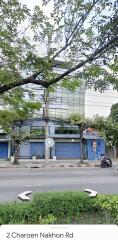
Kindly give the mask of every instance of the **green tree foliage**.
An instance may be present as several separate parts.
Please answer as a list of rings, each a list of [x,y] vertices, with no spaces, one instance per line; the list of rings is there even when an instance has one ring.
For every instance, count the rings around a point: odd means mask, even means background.
[[[113,120],[114,122],[118,123],[118,103],[114,104],[113,104],[111,108],[110,116]]]
[[[100,131],[101,135],[105,138],[106,142],[107,145],[112,147],[113,146],[118,146],[118,123],[116,122],[110,117],[105,118],[100,116],[96,115],[93,120],[93,126]]]
[[[106,134],[107,134],[107,137],[112,146],[114,146],[118,147],[118,103],[114,104],[113,104],[111,108],[110,115],[108,119],[110,124],[109,128]]]
[[[83,131],[89,127],[91,126],[92,120],[88,118],[85,118],[84,115],[82,115],[78,113],[79,114],[75,114],[71,116],[70,116],[69,120],[72,125],[77,125],[79,127],[80,139],[80,162],[83,163]]]
[[[27,102],[21,97],[22,98],[18,98],[19,91],[17,91],[14,98],[13,93],[12,96],[5,96],[3,103],[3,106],[5,103],[5,108],[1,109],[0,112],[0,125],[5,132],[6,133],[11,137],[12,144],[13,144],[15,148],[14,161],[15,164],[18,164],[18,156],[19,146],[21,143],[23,141],[27,139],[28,139],[30,134],[20,128],[22,124],[23,121],[33,116],[33,114],[37,111],[35,110],[39,110],[41,106],[41,104],[37,102]]]
[[[116,76],[118,63],[116,53],[116,49],[118,46],[118,14],[117,1],[113,0],[53,0],[55,1],[47,0],[39,1],[39,5],[34,6],[34,9],[30,10],[26,5],[21,4],[21,0],[0,0],[0,56],[0,93],[2,94],[7,92],[7,91],[25,84],[32,83],[48,88],[49,86],[59,84],[68,87],[78,86],[81,78],[87,79],[86,83],[87,87],[93,87],[102,91],[107,88],[112,83],[114,88],[118,89],[118,84]],[[66,70],[58,74],[51,70],[58,65]],[[48,45],[47,53],[42,56],[42,43],[45,49]],[[63,64],[58,62],[59,59],[63,59]],[[76,72],[76,79],[71,74]],[[53,6],[49,9],[51,2]]]
[[[114,121],[111,117],[107,117],[107,118],[97,115],[96,114],[93,118],[89,119],[86,118],[80,114],[74,114],[74,115],[70,117],[70,122],[74,125],[78,125],[80,134],[80,152],[81,162],[83,162],[83,154],[82,145],[83,131],[88,128],[91,127],[95,129],[100,133],[100,136],[104,138],[108,147],[116,146],[117,148],[118,144],[118,123]]]

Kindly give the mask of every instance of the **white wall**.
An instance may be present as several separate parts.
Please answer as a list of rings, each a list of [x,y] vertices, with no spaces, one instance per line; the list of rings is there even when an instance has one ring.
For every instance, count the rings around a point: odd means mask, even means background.
[[[105,93],[96,92],[92,90],[88,90],[86,91],[85,102],[85,116],[87,117],[91,117],[97,114],[99,114],[101,116],[107,117],[110,113],[111,106],[116,103],[118,102],[118,91],[113,91],[111,88],[110,90],[103,92]]]

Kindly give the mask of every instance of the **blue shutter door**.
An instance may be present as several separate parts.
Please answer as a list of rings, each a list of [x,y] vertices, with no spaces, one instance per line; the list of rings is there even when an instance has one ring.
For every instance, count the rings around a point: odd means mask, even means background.
[[[26,159],[30,158],[30,146],[29,141],[27,144],[23,143],[20,145],[19,153],[19,157],[22,158],[26,158]]]
[[[0,158],[3,159],[7,159],[8,157],[8,142],[0,142]]]
[[[40,158],[44,158],[45,156],[45,147],[44,143],[40,142],[34,142],[30,143],[30,157],[32,157],[34,155],[39,157]]]
[[[64,143],[56,143],[55,146],[55,154],[58,160],[59,159],[76,159],[80,158],[80,145],[79,141],[78,143],[68,143],[62,142]]]
[[[105,154],[105,141],[102,139],[98,139],[97,142],[97,152],[96,150],[97,154],[97,160],[99,158],[101,154]]]

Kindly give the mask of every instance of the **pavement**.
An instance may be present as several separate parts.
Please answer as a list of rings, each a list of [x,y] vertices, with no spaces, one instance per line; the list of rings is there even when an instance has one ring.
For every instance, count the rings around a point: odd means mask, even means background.
[[[66,168],[62,167],[58,168],[13,168],[6,168],[0,169],[0,203],[10,202],[17,201],[22,201],[18,197],[18,195],[28,191],[32,192],[31,200],[35,193],[40,192],[55,192],[74,191],[78,191],[83,192],[84,189],[91,189],[92,191],[96,191],[100,194],[118,194],[118,173],[115,166],[111,168],[107,168],[93,167],[70,167]]]
[[[84,160],[84,163],[80,163],[80,160],[51,160],[53,159],[48,160],[48,162],[43,159],[37,160],[30,160],[32,159],[27,160],[23,159],[19,159],[19,163],[18,165],[14,165],[13,162],[5,160],[4,161],[0,160],[0,168],[49,168],[76,168],[98,167],[100,166],[100,161],[88,160]],[[114,159],[116,160],[113,160],[113,166],[118,166],[118,159]]]

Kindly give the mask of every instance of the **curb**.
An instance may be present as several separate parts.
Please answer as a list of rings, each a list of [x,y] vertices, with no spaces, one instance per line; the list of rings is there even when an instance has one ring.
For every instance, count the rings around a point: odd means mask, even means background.
[[[39,165],[35,164],[37,165],[33,164],[35,165],[17,165],[19,166],[15,165],[8,165],[0,166],[0,169],[6,169],[4,168],[14,169],[27,168],[31,169],[32,168],[37,168],[41,169],[43,168],[47,169],[58,168],[87,168],[91,167],[89,168],[93,167],[91,168],[95,167],[99,167],[99,165],[97,164],[70,164],[66,165],[62,164],[58,165],[50,164],[51,165],[37,164]]]
[[[76,165],[66,165],[60,164],[62,165],[49,165],[47,166],[45,165],[40,166],[36,165],[28,167],[30,168],[49,168],[47,169],[52,168],[79,168],[94,167],[99,167],[99,165],[92,165],[82,164],[78,165],[80,164]]]

